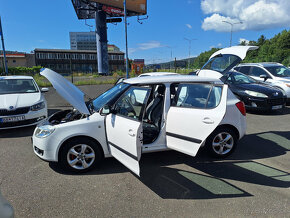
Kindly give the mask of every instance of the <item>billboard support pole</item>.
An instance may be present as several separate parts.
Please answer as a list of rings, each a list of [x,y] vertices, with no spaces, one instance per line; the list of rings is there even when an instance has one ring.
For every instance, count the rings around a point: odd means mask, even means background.
[[[107,42],[107,29],[106,18],[106,14],[103,10],[98,10],[98,4],[96,3],[95,19],[96,25],[96,30],[95,28],[96,36],[97,53],[98,73],[100,74],[107,75],[109,72],[108,53]]]
[[[4,42],[4,38],[2,29],[1,16],[0,19],[0,33],[2,44],[3,53],[4,61],[4,65],[6,74],[8,77],[8,71],[7,62],[5,49]]]
[[[129,66],[128,61],[129,63],[128,54],[128,46],[127,31],[127,13],[126,0],[124,0],[124,15],[125,29],[125,33],[126,49],[126,78],[129,78]]]

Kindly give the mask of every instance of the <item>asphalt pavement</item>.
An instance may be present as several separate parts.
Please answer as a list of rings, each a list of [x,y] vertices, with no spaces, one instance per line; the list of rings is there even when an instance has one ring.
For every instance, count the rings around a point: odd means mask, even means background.
[[[141,178],[137,177],[121,164],[113,158],[106,159],[99,167],[88,173],[80,175],[64,173],[56,164],[44,162],[34,155],[30,139],[33,132],[34,127],[0,131],[0,191],[4,197],[14,208],[15,217],[247,217],[289,217],[290,211],[290,176],[289,172],[290,160],[290,108],[288,107],[282,112],[257,114],[253,113],[247,113],[247,135],[240,141],[236,150],[231,156],[224,160],[210,159],[204,151],[199,152],[195,158],[173,151],[162,152],[143,155],[140,163],[141,171]],[[68,106],[52,89],[45,95],[49,105],[49,114]],[[91,97],[95,97],[112,85],[82,86],[81,88]]]

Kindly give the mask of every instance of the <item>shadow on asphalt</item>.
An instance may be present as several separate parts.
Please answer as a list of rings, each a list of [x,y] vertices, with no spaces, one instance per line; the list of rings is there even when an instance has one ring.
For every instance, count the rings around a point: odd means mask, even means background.
[[[23,127],[16,128],[12,129],[0,130],[0,138],[19,138],[23,137],[32,136],[35,128],[36,127],[34,124],[33,126]],[[49,116],[58,111],[60,110],[56,109],[48,109],[48,116]]]
[[[290,177],[289,173],[259,163],[253,160],[273,157],[283,155],[289,150],[288,146],[290,137],[290,132],[268,132],[256,134],[247,135],[240,142],[234,154],[224,160],[220,160],[209,158],[204,150],[200,151],[197,157],[194,158],[175,151],[160,152],[147,154],[143,154],[140,164],[141,177],[136,177],[159,196],[165,199],[206,199],[229,198],[252,196],[250,193],[226,181],[226,179],[272,187],[277,187],[286,188],[290,187]],[[86,175],[97,175],[129,172],[129,170],[113,158],[107,158],[101,163],[99,167],[85,174]],[[62,174],[77,175],[62,171],[56,164],[50,163],[49,166],[55,171]],[[285,141],[274,142],[275,138],[271,139],[272,135],[279,137]],[[179,164],[186,164],[186,170],[175,168]],[[271,135],[270,139],[266,138]]]

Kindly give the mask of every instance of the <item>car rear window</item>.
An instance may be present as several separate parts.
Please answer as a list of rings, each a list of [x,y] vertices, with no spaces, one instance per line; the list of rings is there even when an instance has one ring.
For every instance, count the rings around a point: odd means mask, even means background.
[[[218,85],[206,84],[175,84],[176,94],[173,99],[171,105],[173,106],[180,107],[201,108],[208,108],[206,109],[214,108],[218,106],[221,99],[222,90],[222,86]],[[170,89],[173,90],[173,88]]]

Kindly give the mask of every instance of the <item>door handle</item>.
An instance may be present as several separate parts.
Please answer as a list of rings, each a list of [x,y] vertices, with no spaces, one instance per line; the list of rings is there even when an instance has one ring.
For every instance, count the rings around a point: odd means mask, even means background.
[[[208,117],[205,118],[201,121],[207,124],[212,124],[215,122],[213,120]]]
[[[128,133],[128,135],[132,136],[133,138],[135,135],[135,134],[131,128]]]

